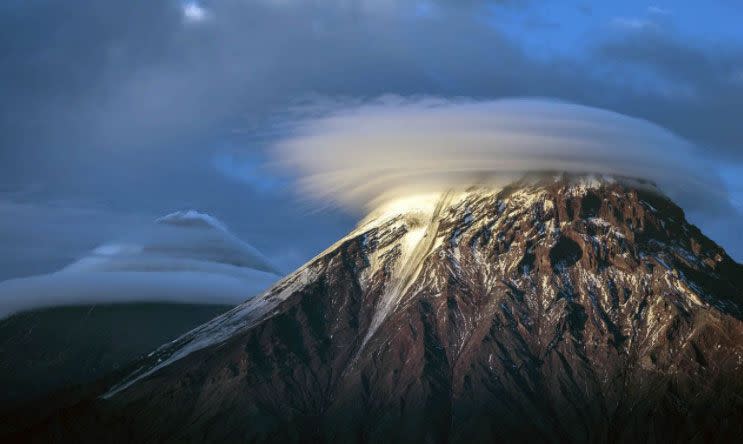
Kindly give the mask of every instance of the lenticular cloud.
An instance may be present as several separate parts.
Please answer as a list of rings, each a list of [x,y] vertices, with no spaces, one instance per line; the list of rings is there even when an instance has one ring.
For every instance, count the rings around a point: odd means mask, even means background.
[[[173,213],[158,219],[156,223],[118,241],[102,245],[81,259],[54,273],[0,282],[0,319],[22,311],[55,306],[144,302],[160,302],[235,305],[258,294],[279,279],[281,274],[271,262],[253,247],[232,235],[222,223],[209,215],[191,210]]]
[[[697,201],[700,194],[720,193],[719,179],[694,155],[694,146],[670,132],[647,121],[600,109],[550,100],[518,99],[483,101],[425,99],[409,100],[388,97],[372,103],[339,107],[301,121],[289,136],[277,144],[274,152],[281,165],[299,173],[300,189],[311,197],[356,209],[371,206],[382,200],[410,194],[483,184],[502,184],[533,172],[559,172],[615,175],[653,181],[674,199],[689,202]]]

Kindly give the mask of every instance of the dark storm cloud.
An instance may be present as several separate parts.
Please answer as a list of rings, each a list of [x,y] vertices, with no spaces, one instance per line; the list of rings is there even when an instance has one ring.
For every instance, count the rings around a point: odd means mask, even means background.
[[[169,2],[95,2],[70,1],[66,2],[36,2],[5,5],[0,16],[0,50],[3,57],[2,86],[3,105],[1,117],[5,136],[23,134],[33,147],[38,142],[54,142],[54,136],[64,136],[66,140],[56,140],[63,143],[74,137],[75,142],[80,143],[86,131],[82,123],[106,112],[107,105],[123,86],[131,82],[130,78],[146,67],[156,66],[171,44],[173,32],[180,23],[176,9],[167,6]]]
[[[722,49],[689,42],[663,27],[650,32],[623,32],[598,41],[586,57],[570,54],[534,59],[516,39],[505,37],[492,11],[499,8],[519,9],[528,1],[445,1],[368,0],[319,2],[298,0],[216,0],[191,3],[203,9],[203,15],[184,16],[183,2],[134,0],[125,2],[72,0],[61,2],[36,0],[3,2],[0,13],[0,187],[36,187],[23,198],[0,196],[4,203],[2,261],[19,275],[52,270],[49,257],[77,255],[124,227],[128,217],[146,220],[166,212],[190,207],[206,211],[226,221],[240,237],[252,243],[288,270],[342,235],[354,218],[337,212],[317,213],[293,200],[287,186],[292,181],[257,167],[266,146],[282,131],[282,113],[303,97],[353,97],[363,101],[386,93],[484,99],[520,96],[545,96],[612,110],[654,122],[695,143],[704,157],[743,160],[737,140],[743,140],[743,126],[735,125],[736,104],[743,103],[739,48]],[[743,243],[727,240],[725,247],[743,254]],[[85,219],[76,208],[83,208],[100,216]],[[736,216],[730,208],[719,212]]]
[[[640,65],[655,72],[665,83],[682,85],[696,93],[693,98],[626,95],[613,79],[594,76],[591,68],[569,60],[537,63],[498,31],[498,25],[478,18],[472,8],[487,16],[485,6],[495,2],[516,6],[523,2],[443,1],[430,2],[440,13],[418,18],[420,2],[406,1],[351,2],[263,1],[216,0],[202,5],[209,19],[186,24],[181,3],[175,1],[89,2],[74,0],[65,2],[38,2],[6,5],[0,18],[0,50],[3,56],[1,120],[4,140],[47,154],[90,147],[98,150],[129,149],[138,145],[168,145],[220,125],[239,125],[308,92],[334,95],[371,96],[387,93],[483,96],[551,95],[595,105],[604,102],[620,110],[644,108],[651,101],[653,118],[678,133],[738,156],[731,144],[743,134],[732,122],[734,116],[729,112],[743,93],[743,59],[740,52],[694,47],[658,29],[631,33],[599,45],[597,53],[627,69]],[[712,126],[707,121],[722,114],[730,116],[722,125]]]
[[[477,93],[508,93],[507,88],[524,68],[525,58],[493,28],[473,19],[473,9],[492,2],[434,2],[435,15],[419,18],[415,1],[348,2],[262,1],[218,0],[204,4],[208,19],[186,24],[179,2],[86,2],[75,0],[62,3],[35,3],[36,7],[10,6],[0,20],[5,61],[2,122],[6,139],[44,152],[48,145],[63,144],[66,151],[89,145],[99,150],[130,149],[138,145],[160,145],[228,122],[242,112],[251,117],[273,105],[277,108],[296,95],[314,91],[325,94],[376,95],[392,91],[403,94],[432,92],[471,95]]]

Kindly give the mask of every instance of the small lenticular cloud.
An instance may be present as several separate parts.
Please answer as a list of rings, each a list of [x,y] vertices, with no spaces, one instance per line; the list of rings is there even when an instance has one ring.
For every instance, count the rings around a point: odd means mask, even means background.
[[[169,214],[125,238],[100,246],[79,260],[54,273],[0,282],[0,320],[17,312],[56,306],[145,302],[160,302],[235,305],[252,297],[269,287],[280,278],[281,272],[255,248],[234,236],[219,220],[207,214],[189,210]]]
[[[695,154],[691,144],[668,131],[647,121],[600,109],[550,100],[516,99],[486,101],[426,99],[414,100],[388,97],[373,103],[339,107],[300,121],[291,134],[275,146],[274,152],[280,165],[299,174],[301,191],[309,197],[334,203],[350,209],[368,208],[384,200],[410,194],[492,183],[502,184],[533,172],[561,172],[624,176],[653,181],[665,192],[682,203],[696,203],[700,195],[722,198],[719,178]]]

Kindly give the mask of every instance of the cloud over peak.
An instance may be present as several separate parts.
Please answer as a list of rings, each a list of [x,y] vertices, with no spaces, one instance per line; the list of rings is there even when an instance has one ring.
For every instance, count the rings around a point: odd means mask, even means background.
[[[371,103],[343,106],[301,121],[291,136],[276,145],[275,152],[280,164],[297,172],[300,177],[300,189],[310,197],[335,203],[350,208],[369,207],[385,199],[407,194],[490,183],[501,184],[532,172],[557,171],[619,175],[651,180],[672,197],[684,203],[697,203],[701,194],[724,201],[719,180],[696,155],[692,145],[674,134],[649,122],[610,111],[558,101],[535,99],[513,99],[478,101],[465,99],[449,100],[434,98],[410,99],[387,97]]]

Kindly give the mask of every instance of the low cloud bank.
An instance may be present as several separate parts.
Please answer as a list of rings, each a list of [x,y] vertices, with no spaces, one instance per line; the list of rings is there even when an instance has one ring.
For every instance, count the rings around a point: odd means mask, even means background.
[[[121,240],[100,246],[86,256],[55,273],[0,282],[0,319],[18,312],[52,306],[144,302],[161,302],[215,304],[238,304],[261,292],[279,279],[280,274],[270,261],[253,247],[232,235],[222,223],[210,216],[193,210],[171,214],[159,219],[153,224]]]
[[[668,131],[647,121],[600,109],[562,102],[538,99],[517,99],[482,101],[428,98],[411,100],[397,97],[385,97],[371,103],[327,107],[299,121],[289,137],[277,143],[273,152],[280,166],[299,174],[299,190],[308,197],[354,210],[367,209],[385,200],[412,194],[483,184],[502,185],[531,172],[561,172],[617,175],[653,181],[666,193],[687,209],[696,209],[702,206],[722,208],[729,204],[720,178],[688,142]]]

